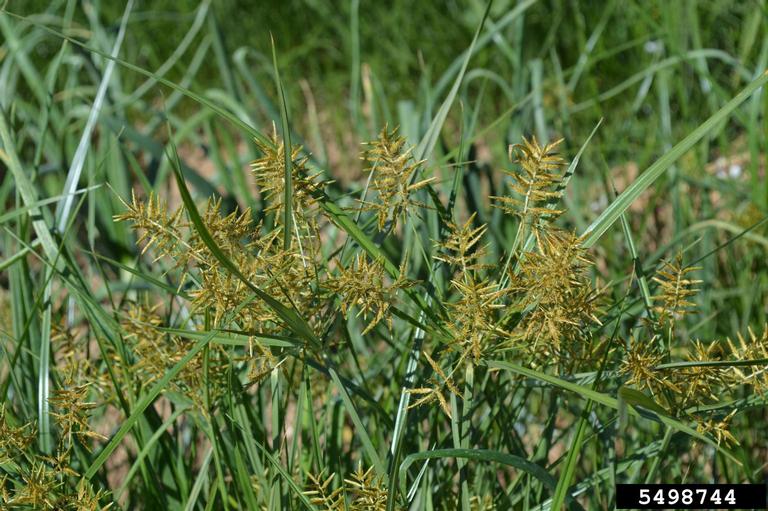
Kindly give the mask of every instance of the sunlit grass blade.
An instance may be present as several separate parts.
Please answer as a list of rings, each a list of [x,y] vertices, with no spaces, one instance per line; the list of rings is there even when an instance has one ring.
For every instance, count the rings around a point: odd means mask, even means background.
[[[521,457],[492,450],[484,449],[438,449],[410,454],[404,458],[399,468],[400,476],[401,494],[406,495],[406,487],[407,471],[414,462],[445,458],[454,459],[458,458],[475,461],[496,463],[515,468],[529,474],[544,484],[549,490],[554,490],[556,486],[556,481],[544,468]]]
[[[57,206],[56,211],[57,222],[56,226],[59,231],[63,231],[68,223],[75,190],[77,189],[84,164],[91,145],[91,136],[97,122],[106,94],[116,62],[126,31],[128,20],[133,7],[133,0],[129,0],[126,5],[119,29],[111,54],[112,59],[108,60],[84,129],[68,172],[62,193],[63,197]]]
[[[649,167],[625,190],[608,207],[599,217],[594,220],[583,234],[584,239],[583,244],[587,248],[593,246],[608,229],[637,198],[642,192],[648,188],[679,158],[689,150],[709,132],[727,118],[745,101],[768,81],[768,70],[759,77],[753,81],[719,110]]]
[[[275,46],[274,39],[271,38],[273,70],[275,77],[275,83],[278,93],[279,98],[282,129],[284,144],[284,173],[283,184],[284,188],[283,207],[283,228],[284,250],[290,249],[293,225],[293,211],[292,148],[290,127],[288,113],[288,106],[283,84],[280,78]]]

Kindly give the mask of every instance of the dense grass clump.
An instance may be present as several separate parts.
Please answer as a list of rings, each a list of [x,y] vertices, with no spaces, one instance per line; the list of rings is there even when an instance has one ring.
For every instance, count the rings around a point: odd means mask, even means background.
[[[768,384],[765,137],[766,29],[763,18],[736,5],[726,10],[631,2],[620,18],[613,3],[600,12],[576,1],[567,6],[531,1],[475,6],[464,13],[450,59],[437,47],[435,68],[428,66],[429,44],[418,53],[397,40],[381,49],[367,45],[378,11],[354,1],[336,14],[324,1],[306,2],[300,13],[322,12],[318,27],[333,26],[351,46],[350,59],[339,62],[310,28],[303,37],[269,8],[276,43],[251,46],[224,30],[215,14],[238,5],[201,2],[168,60],[150,66],[163,41],[135,55],[136,20],[160,21],[162,12],[128,2],[121,14],[93,3],[52,3],[44,12],[0,11],[0,228],[0,509],[264,509],[371,510],[612,509],[616,482],[762,482],[768,474],[765,425]],[[406,40],[435,9],[392,3],[392,19],[401,20]],[[726,44],[716,23],[706,30],[701,20],[720,15],[745,31],[737,45]],[[415,85],[410,63],[386,62],[378,51],[417,53],[423,75]],[[290,42],[319,60],[305,68],[281,54]],[[350,80],[328,81],[322,99],[312,92],[339,65]],[[566,15],[576,17],[568,34],[559,35]]]

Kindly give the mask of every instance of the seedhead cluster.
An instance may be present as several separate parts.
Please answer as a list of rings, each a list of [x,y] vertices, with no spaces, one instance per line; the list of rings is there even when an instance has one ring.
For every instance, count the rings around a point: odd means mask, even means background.
[[[648,391],[658,403],[672,415],[696,422],[698,431],[713,435],[717,443],[737,445],[739,441],[727,430],[737,410],[724,411],[717,405],[739,396],[743,389],[751,387],[757,396],[764,392],[765,366],[758,361],[765,358],[768,330],[760,338],[749,330],[749,341],[739,334],[737,345],[729,339],[725,342],[719,341],[681,340],[674,327],[684,316],[695,312],[697,287],[702,281],[691,277],[699,268],[683,265],[683,252],[679,252],[673,262],[664,261],[652,280],[658,284],[658,294],[653,296],[655,320],[647,323],[651,334],[646,340],[631,339],[621,366],[621,373],[627,376],[626,384]],[[671,362],[673,354],[683,359],[679,362]]]
[[[364,256],[357,254],[351,265],[346,269],[339,263],[339,274],[327,281],[327,289],[338,296],[341,303],[342,314],[346,317],[352,308],[357,308],[357,316],[372,317],[362,332],[363,336],[376,326],[385,317],[391,326],[390,306],[395,302],[398,291],[413,286],[413,282],[408,281],[406,267],[401,267],[398,277],[392,281],[386,275],[382,261],[370,261]]]
[[[557,153],[562,141],[542,145],[534,138],[509,148],[515,168],[506,172],[505,194],[489,198],[505,228],[486,225],[470,203],[444,206],[427,162],[416,160],[404,137],[385,127],[363,153],[370,185],[350,207],[328,208],[327,187],[301,147],[287,147],[274,128],[271,138],[256,142],[261,156],[251,165],[262,208],[257,214],[220,198],[210,198],[200,210],[184,193],[182,206],[171,208],[153,192],[142,199],[136,191],[115,220],[129,223],[136,232],[141,266],[147,262],[158,276],[146,280],[162,293],[129,284],[105,324],[119,333],[119,341],[98,339],[99,361],[86,337],[69,327],[55,328],[56,385],[47,402],[54,427],[41,432],[0,407],[0,465],[12,467],[0,479],[0,494],[4,504],[42,509],[99,509],[110,497],[86,479],[77,458],[108,439],[94,431],[93,416],[111,406],[129,414],[145,394],[160,386],[158,408],[135,417],[140,449],[148,440],[172,448],[160,427],[170,409],[183,415],[184,426],[200,433],[177,441],[188,450],[176,463],[207,467],[211,481],[202,483],[213,502],[235,502],[227,488],[236,484],[246,488],[242,508],[275,509],[274,497],[284,504],[310,501],[317,509],[352,511],[405,510],[406,496],[395,490],[397,470],[382,474],[377,468],[337,470],[335,458],[353,443],[366,407],[380,415],[379,402],[397,403],[397,421],[407,421],[409,413],[434,425],[429,443],[457,447],[483,443],[471,426],[487,402],[510,408],[507,390],[533,387],[525,376],[506,377],[497,367],[512,363],[546,375],[549,383],[587,373],[597,384],[638,389],[675,420],[695,423],[701,434],[724,446],[740,443],[730,429],[740,418],[725,402],[750,390],[756,394],[768,392],[764,361],[768,356],[768,329],[723,342],[688,339],[684,319],[696,310],[698,268],[683,264],[683,254],[662,263],[652,281],[651,307],[633,309],[616,296],[618,285],[598,286],[596,265],[583,240],[560,221],[566,161]],[[469,509],[505,509],[496,495],[461,499]],[[528,410],[529,417],[483,415],[486,428],[537,419],[536,411]],[[361,440],[372,462],[378,452],[367,435]],[[384,365],[373,359],[392,350],[399,354]],[[312,454],[295,464],[304,446],[311,446]],[[508,488],[519,483],[498,469]],[[354,380],[344,373],[354,366],[362,376]],[[200,445],[211,449],[201,466]],[[237,471],[224,470],[228,455]],[[462,479],[474,468],[461,464]],[[446,496],[447,510],[459,501]],[[364,398],[365,406],[353,406],[353,399]],[[334,412],[320,416],[327,402]],[[397,250],[407,236],[412,245]],[[357,209],[357,221],[345,213]],[[179,475],[169,472],[162,484]],[[284,477],[298,479],[285,487]],[[524,398],[512,408],[526,407]]]
[[[702,268],[683,266],[682,259],[682,252],[678,252],[675,261],[664,261],[663,266],[652,280],[658,284],[659,294],[653,297],[654,301],[658,304],[655,308],[659,324],[667,324],[671,326],[678,320],[690,312],[696,305],[689,300],[699,291],[696,287],[703,281],[690,278],[690,274]]]
[[[265,211],[275,211],[275,220],[280,221],[283,215],[285,208],[284,200],[285,194],[286,151],[285,144],[278,135],[274,124],[270,144],[256,140],[257,145],[263,156],[252,163],[252,168],[256,183],[266,203]],[[293,146],[290,152],[292,196],[292,213],[295,219],[305,220],[315,202],[315,195],[322,185],[318,180],[319,173],[311,174],[307,166],[308,157],[303,154],[302,146]]]
[[[50,431],[42,432],[31,422],[22,422],[4,404],[0,406],[0,464],[4,468],[0,478],[0,509],[19,509],[85,511],[98,511],[108,508],[99,503],[107,499],[109,493],[94,488],[90,481],[83,476],[76,450],[81,449],[89,451],[94,443],[106,439],[94,430],[90,422],[90,413],[97,405],[89,400],[93,395],[89,384],[73,375],[64,379],[48,400],[53,427]],[[49,444],[55,430],[58,434],[58,441],[53,445]]]
[[[363,158],[367,165],[365,171],[369,172],[373,188],[377,194],[377,200],[369,202],[363,200],[364,209],[376,212],[378,220],[378,229],[383,230],[389,221],[390,229],[394,229],[398,221],[406,217],[409,212],[416,208],[425,207],[425,204],[417,201],[413,198],[415,192],[429,185],[435,178],[430,178],[417,181],[415,177],[418,170],[424,162],[414,160],[412,154],[413,148],[405,149],[406,139],[397,134],[397,128],[391,131],[385,126],[380,133],[378,139],[368,144],[369,148],[364,154]]]
[[[524,313],[517,332],[518,342],[531,343],[534,351],[544,359],[554,357],[559,360],[581,361],[592,354],[584,352],[592,346],[589,340],[590,326],[602,324],[598,318],[600,291],[593,286],[588,273],[592,262],[580,244],[580,240],[572,233],[554,228],[535,230],[538,251],[525,253],[519,265],[519,272],[512,275],[510,287],[520,297],[517,305]]]
[[[362,465],[358,465],[358,469],[343,481],[343,485],[335,489],[330,488],[335,477],[334,473],[326,478],[321,475],[315,476],[311,474],[308,476],[310,488],[303,493],[309,497],[312,503],[324,511],[385,511],[387,503],[387,490],[383,483],[383,478],[376,475],[372,467],[364,471]]]
[[[494,205],[507,213],[517,216],[523,221],[532,222],[542,217],[556,217],[563,212],[554,206],[560,197],[561,169],[566,164],[556,151],[563,139],[541,146],[534,137],[530,140],[524,139],[522,144],[517,144],[510,147],[509,155],[519,166],[519,170],[513,171],[505,171],[511,178],[510,188],[516,195],[490,197]]]

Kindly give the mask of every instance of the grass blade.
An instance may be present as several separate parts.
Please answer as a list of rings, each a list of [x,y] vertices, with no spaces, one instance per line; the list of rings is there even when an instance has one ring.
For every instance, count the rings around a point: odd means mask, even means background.
[[[499,361],[489,361],[488,366],[492,368],[503,369],[562,388],[602,405],[619,411],[619,403],[617,399],[584,386],[563,380],[554,376],[507,362]],[[659,411],[659,413],[651,416],[640,412],[632,406],[628,409],[631,414],[638,417],[643,416],[663,423],[675,429],[710,445],[739,464],[737,458],[727,449],[719,445],[710,438],[698,432],[694,429],[671,417],[661,412],[662,408],[656,404],[651,411]],[[631,393],[629,404],[642,406],[648,408],[647,401],[638,399],[635,393]]]
[[[292,147],[287,102],[283,84],[280,77],[275,48],[274,39],[271,39],[272,47],[272,56],[276,87],[280,101],[280,107],[283,141],[284,139],[284,189],[283,206],[284,210],[283,221],[284,249],[288,250],[291,244],[292,228],[293,203],[292,194],[293,190],[292,181]]]
[[[91,146],[91,136],[99,116],[116,62],[115,59],[119,53],[125,35],[128,19],[133,6],[133,0],[129,0],[125,8],[118,33],[111,54],[112,60],[108,60],[92,106],[84,129],[68,172],[63,191],[63,197],[57,206],[56,213],[57,222],[56,226],[59,231],[63,231],[68,221],[74,198],[74,193],[77,188],[86,157]]]
[[[491,8],[493,1],[489,0],[482,18],[476,31],[472,41],[465,55],[460,69],[451,89],[439,109],[432,121],[426,133],[414,151],[414,157],[416,161],[429,159],[436,144],[443,126],[460,87],[482,30]]]
[[[399,469],[401,490],[404,495],[406,491],[405,485],[408,467],[415,462],[434,459],[449,458],[456,458],[476,461],[497,463],[518,469],[529,474],[544,484],[547,488],[554,490],[556,486],[556,481],[544,468],[521,457],[492,450],[482,449],[439,449],[411,454],[405,457]]]
[[[329,367],[329,373],[341,396],[345,407],[351,418],[355,426],[355,432],[359,435],[365,450],[378,473],[383,475],[387,474],[386,467],[374,446],[348,394],[335,369]]]
[[[583,234],[584,239],[583,246],[587,248],[593,246],[608,229],[630,206],[634,200],[668,169],[684,154],[689,150],[711,130],[720,123],[726,119],[745,101],[768,81],[768,71],[764,71],[762,75],[753,81],[708,119],[649,167],[625,190],[608,207],[586,230]]]

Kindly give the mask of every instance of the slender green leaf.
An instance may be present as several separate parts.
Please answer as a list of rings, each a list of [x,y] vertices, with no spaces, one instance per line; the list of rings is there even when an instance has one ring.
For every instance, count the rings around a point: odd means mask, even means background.
[[[768,81],[768,71],[765,71],[728,102],[719,110],[676,145],[667,153],[656,161],[647,169],[625,190],[609,206],[598,218],[594,220],[583,234],[583,245],[588,248],[595,244],[608,229],[635,200],[684,154],[689,150],[716,126],[726,119],[745,101]]]
[[[617,399],[584,386],[563,380],[554,376],[507,362],[499,361],[488,361],[488,367],[507,370],[533,379],[538,380],[569,391],[615,410],[619,411],[619,403]],[[710,445],[736,462],[740,463],[736,457],[726,448],[716,443],[710,438],[698,432],[694,429],[663,413],[656,413],[652,418],[686,434]],[[636,416],[648,416],[637,411],[634,407],[629,407],[630,413]],[[629,404],[649,407],[634,399]],[[652,411],[658,410],[657,405],[655,410],[648,408]]]

